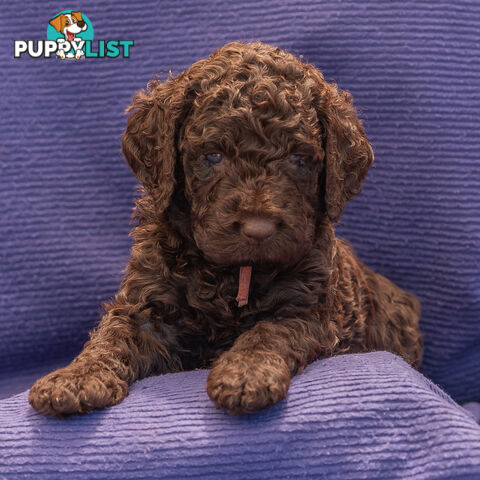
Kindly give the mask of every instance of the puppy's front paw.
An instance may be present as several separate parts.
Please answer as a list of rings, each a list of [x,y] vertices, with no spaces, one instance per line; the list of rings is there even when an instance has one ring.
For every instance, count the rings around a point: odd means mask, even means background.
[[[110,371],[100,367],[90,366],[71,365],[55,371],[38,380],[29,391],[29,401],[33,408],[45,415],[56,415],[61,417],[78,413],[87,413],[94,409],[100,409],[117,404],[128,395],[128,385]]]
[[[280,355],[270,352],[231,352],[227,351],[216,360],[207,380],[207,393],[217,407],[227,410],[233,415],[237,415],[245,413],[252,413],[279,402],[285,398],[290,384],[290,374],[287,364]]]

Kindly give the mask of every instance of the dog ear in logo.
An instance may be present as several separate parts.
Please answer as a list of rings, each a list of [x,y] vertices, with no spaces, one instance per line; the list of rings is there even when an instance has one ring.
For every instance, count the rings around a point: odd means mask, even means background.
[[[49,24],[53,27],[54,27],[56,31],[63,33],[62,30],[64,29],[66,16],[63,14],[61,14],[57,16],[50,20]]]
[[[71,14],[73,18],[74,17],[77,21],[78,22],[82,22],[82,19],[81,12],[73,12],[72,10]]]

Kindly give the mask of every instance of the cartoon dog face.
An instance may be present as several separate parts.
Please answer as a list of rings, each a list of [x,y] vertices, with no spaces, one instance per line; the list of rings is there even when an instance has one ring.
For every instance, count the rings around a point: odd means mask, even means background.
[[[58,32],[62,33],[67,41],[71,41],[75,38],[76,34],[86,30],[87,26],[83,20],[80,12],[73,12],[73,11],[69,14],[60,14],[51,20],[49,24],[53,26]]]

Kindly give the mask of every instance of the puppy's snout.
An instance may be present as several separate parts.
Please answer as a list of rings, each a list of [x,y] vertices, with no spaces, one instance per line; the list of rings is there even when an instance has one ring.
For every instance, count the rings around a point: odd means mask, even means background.
[[[77,22],[77,24],[79,28],[83,28],[85,26],[85,22],[81,20]]]
[[[275,221],[268,219],[256,217],[252,217],[244,220],[241,225],[241,232],[246,236],[256,241],[261,242],[267,239],[273,235],[277,229],[277,225]]]

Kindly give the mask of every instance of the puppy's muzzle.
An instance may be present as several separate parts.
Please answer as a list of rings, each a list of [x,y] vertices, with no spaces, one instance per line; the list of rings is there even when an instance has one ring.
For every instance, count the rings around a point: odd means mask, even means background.
[[[243,220],[241,224],[241,230],[242,234],[251,239],[259,243],[263,242],[272,236],[276,232],[277,228],[277,223],[273,220],[257,217],[251,217]]]

